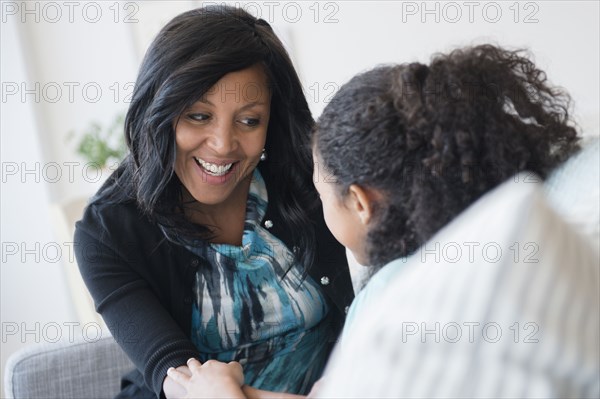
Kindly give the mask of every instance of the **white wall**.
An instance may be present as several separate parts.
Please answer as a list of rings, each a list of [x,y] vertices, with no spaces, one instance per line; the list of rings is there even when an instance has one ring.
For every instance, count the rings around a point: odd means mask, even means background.
[[[64,2],[28,2],[26,6],[33,13],[24,13],[22,2],[5,1],[0,5],[2,13],[1,58],[2,62],[1,147],[3,172],[1,206],[2,258],[1,275],[2,363],[17,348],[44,338],[41,334],[6,333],[16,325],[35,329],[35,323],[62,323],[78,321],[69,301],[59,262],[49,262],[51,254],[40,251],[44,245],[58,241],[47,211],[49,203],[91,194],[97,186],[85,181],[83,160],[74,153],[74,143],[65,141],[69,130],[79,134],[93,119],[106,124],[127,107],[126,97],[130,92],[143,51],[157,30],[173,16],[201,2],[185,1],[115,2],[76,2],[71,16]],[[424,6],[434,14],[423,14],[423,2],[384,1],[314,2],[259,2],[245,3],[244,7],[272,23],[289,47],[302,79],[314,114],[319,115],[333,91],[356,73],[380,63],[426,61],[433,52],[449,50],[455,46],[490,41],[513,47],[526,47],[532,50],[539,65],[546,70],[551,81],[568,89],[575,101],[576,116],[587,133],[598,132],[598,111],[600,107],[598,2],[557,1],[520,3],[510,1],[476,2],[471,22],[465,2],[427,2]],[[12,253],[12,242],[25,242],[28,249],[40,242],[39,263],[34,254]],[[39,82],[39,100],[32,94],[24,94],[21,88],[34,89]],[[61,177],[53,184],[55,168],[49,168],[53,161],[60,167]],[[30,169],[39,164],[39,172],[23,175],[21,164]],[[523,19],[532,12],[537,22],[525,23]],[[68,162],[79,163],[72,167],[73,179],[69,178]],[[16,162],[20,169],[14,175],[7,168],[14,166]],[[452,23],[458,9],[463,16],[458,22]],[[56,85],[62,89],[62,96],[56,101]],[[96,96],[92,87],[101,87],[102,95]],[[496,8],[503,13],[493,23]],[[95,17],[96,4],[101,8],[101,16]],[[137,22],[125,23],[128,13]],[[73,98],[69,98],[69,84],[74,88]],[[520,12],[515,23],[515,3]],[[86,83],[90,89],[87,93],[82,90]]]
[[[43,334],[53,340],[55,336],[48,323],[61,323],[73,320],[72,307],[65,296],[66,288],[60,261],[54,262],[58,251],[52,250],[56,241],[48,218],[49,188],[35,171],[36,165],[40,171],[44,162],[42,147],[37,133],[40,125],[32,103],[16,99],[5,101],[3,98],[0,116],[2,172],[1,217],[2,265],[0,271],[0,288],[1,292],[0,315],[2,329],[1,356],[2,374],[6,358],[15,350],[27,344],[44,341]],[[26,67],[22,55],[23,46],[19,42],[19,26],[12,21],[1,25],[2,45],[2,55],[1,60],[2,82],[26,82]],[[32,173],[21,173],[25,168]],[[42,328],[48,326],[42,335]]]
[[[553,83],[567,88],[572,95],[579,115],[585,116],[586,127],[598,128],[599,92],[599,2],[579,1],[545,1],[528,2],[537,8],[518,3],[520,21],[515,23],[514,1],[475,2],[470,23],[469,8],[462,2],[409,2],[393,1],[369,2],[351,1],[336,3],[338,8],[321,6],[321,22],[325,15],[334,11],[337,23],[314,23],[314,10],[307,9],[311,2],[303,6],[307,17],[293,26],[296,61],[307,87],[321,87],[320,102],[312,107],[315,114],[319,114],[324,106],[323,97],[332,91],[323,89],[328,81],[338,86],[356,74],[380,63],[427,62],[432,54],[450,50],[458,46],[490,42],[513,48],[526,48],[532,51],[539,66],[545,70]],[[497,22],[487,22],[495,20],[495,9],[502,10]],[[525,23],[526,16],[537,19],[535,23]],[[456,10],[460,10],[462,18],[456,18]],[[428,15],[425,10],[435,11]],[[314,91],[307,90],[309,97]]]

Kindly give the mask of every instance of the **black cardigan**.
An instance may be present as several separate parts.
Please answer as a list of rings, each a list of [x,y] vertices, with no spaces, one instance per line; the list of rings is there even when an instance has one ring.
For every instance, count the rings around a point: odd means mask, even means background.
[[[162,385],[168,368],[184,365],[189,357],[198,357],[199,353],[191,341],[192,286],[197,268],[211,266],[190,251],[167,240],[159,227],[142,214],[133,203],[105,205],[94,203],[87,208],[81,221],[77,222],[75,234],[75,253],[82,276],[94,300],[96,309],[102,316],[115,339],[139,370],[128,378],[139,386],[143,381],[158,397],[162,396]],[[316,263],[308,272],[321,287],[333,304],[337,333],[341,329],[345,313],[353,298],[353,292],[344,248],[335,240],[325,225],[321,210],[310,217],[316,222]],[[290,233],[276,216],[270,203],[263,221],[271,220],[273,225],[270,231],[290,248]]]

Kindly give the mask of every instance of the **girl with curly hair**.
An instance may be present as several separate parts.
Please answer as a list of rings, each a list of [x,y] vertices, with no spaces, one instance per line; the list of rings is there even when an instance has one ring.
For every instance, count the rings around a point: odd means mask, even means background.
[[[326,223],[336,238],[354,253],[357,260],[377,272],[352,302],[343,336],[317,397],[596,397],[600,388],[598,380],[598,256],[587,239],[558,216],[539,187],[511,184],[515,175],[522,183],[525,170],[543,179],[579,148],[579,138],[569,116],[569,95],[549,85],[545,74],[520,51],[509,51],[489,44],[435,56],[429,65],[415,63],[380,67],[356,76],[339,90],[319,119],[313,137],[314,181],[323,203]],[[432,246],[481,241],[513,245],[520,238],[536,248],[535,259],[518,260],[506,251],[500,262],[481,256],[474,262],[461,259],[424,260]],[[532,341],[501,333],[499,325],[512,328],[521,322],[540,332]],[[446,335],[447,326],[499,326],[494,340],[483,327],[481,334],[459,328],[456,336]],[[480,206],[469,209],[464,218],[439,232],[477,201]],[[500,185],[504,186],[480,203],[480,198]]]
[[[356,76],[343,86],[324,110],[314,131],[315,183],[324,204],[325,220],[336,238],[353,252],[359,263],[379,268],[394,259],[412,254],[439,230],[481,196],[520,171],[531,171],[543,178],[578,148],[578,136],[569,119],[569,95],[548,85],[546,75],[519,51],[510,51],[491,45],[482,45],[435,56],[429,66],[418,63],[379,67]]]

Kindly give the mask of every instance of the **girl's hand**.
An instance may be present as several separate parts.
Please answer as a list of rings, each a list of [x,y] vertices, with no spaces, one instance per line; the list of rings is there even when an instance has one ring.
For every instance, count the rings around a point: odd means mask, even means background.
[[[210,360],[202,364],[195,359],[189,359],[187,364],[191,373],[191,376],[172,368],[167,371],[167,375],[184,388],[187,392],[184,398],[232,398],[247,399],[241,390],[244,380],[242,368],[238,362],[233,362],[225,363],[213,360]]]

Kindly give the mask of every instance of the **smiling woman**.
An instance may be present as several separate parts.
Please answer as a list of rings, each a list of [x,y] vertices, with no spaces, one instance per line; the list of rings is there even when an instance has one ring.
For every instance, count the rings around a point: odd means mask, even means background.
[[[312,182],[309,134],[313,122],[296,73],[286,52],[267,22],[230,7],[208,7],[183,13],[165,26],[151,45],[142,64],[124,127],[130,154],[94,197],[77,226],[75,236],[77,261],[97,307],[114,337],[138,368],[125,377],[120,397],[186,396],[185,388],[166,374],[172,368],[188,373],[187,359],[198,359],[202,364],[192,363],[205,376],[195,388],[209,396],[242,394],[240,383],[260,389],[305,394],[320,375],[343,321],[344,310],[353,296],[344,249],[327,230]],[[242,364],[243,379],[236,364],[215,366],[215,362]]]
[[[187,208],[189,218],[199,224],[219,226],[214,242],[230,242],[240,246],[243,227],[245,205],[253,171],[257,165],[264,150],[270,113],[270,91],[267,84],[267,78],[262,66],[258,64],[249,68],[227,74],[197,102],[183,112],[175,127],[177,148],[175,168],[175,172],[185,188],[184,196],[191,200],[193,205]],[[240,92],[228,92],[228,88],[238,88]],[[245,89],[252,86],[252,93]]]

